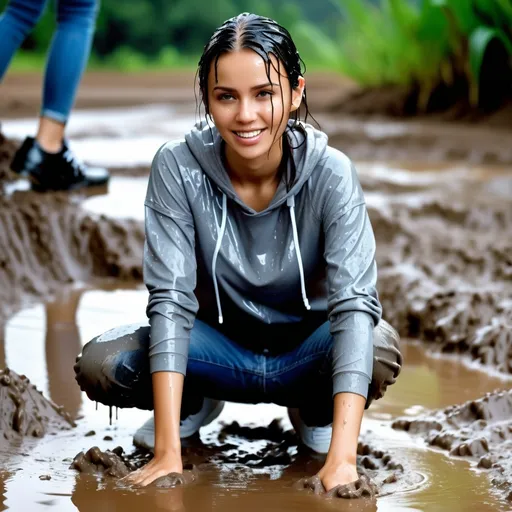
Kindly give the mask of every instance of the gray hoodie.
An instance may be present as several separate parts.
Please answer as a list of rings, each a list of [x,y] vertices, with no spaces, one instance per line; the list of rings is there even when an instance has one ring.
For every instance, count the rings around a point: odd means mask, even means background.
[[[153,161],[145,204],[146,239],[144,262],[144,279],[150,295],[147,310],[151,328],[149,355],[151,372],[173,371],[185,374],[190,333],[196,316],[224,333],[232,340],[252,348],[277,353],[287,351],[303,342],[313,330],[329,319],[333,340],[332,364],[334,393],[349,392],[367,396],[373,363],[373,329],[382,315],[376,289],[375,241],[355,167],[345,155],[327,145],[327,135],[305,124],[306,138],[297,128],[287,132],[296,168],[296,175],[290,190],[282,180],[269,206],[259,213],[243,203],[234,190],[221,158],[222,140],[217,130],[200,123],[183,140],[169,142],[159,149]]]

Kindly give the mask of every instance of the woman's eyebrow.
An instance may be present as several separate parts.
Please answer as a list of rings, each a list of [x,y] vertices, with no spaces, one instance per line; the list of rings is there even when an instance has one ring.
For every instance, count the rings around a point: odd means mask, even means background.
[[[280,88],[279,84],[268,82],[267,83],[251,87],[251,90],[255,90],[271,86]],[[218,86],[220,85],[213,87],[213,90],[217,90],[220,89],[230,92],[236,92],[236,89],[225,86]]]

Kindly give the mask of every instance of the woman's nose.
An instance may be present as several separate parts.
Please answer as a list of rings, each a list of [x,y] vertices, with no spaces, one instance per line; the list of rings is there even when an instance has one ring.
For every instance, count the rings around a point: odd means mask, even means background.
[[[237,114],[237,121],[244,123],[252,122],[256,117],[256,109],[252,102],[247,100],[241,100],[239,103],[239,108]]]

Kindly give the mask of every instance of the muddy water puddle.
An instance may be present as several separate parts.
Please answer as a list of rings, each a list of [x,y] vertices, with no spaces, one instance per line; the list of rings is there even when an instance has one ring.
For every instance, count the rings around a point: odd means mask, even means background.
[[[226,430],[223,441],[235,455],[234,462],[211,466],[201,472],[199,481],[190,487],[167,490],[149,489],[130,491],[116,488],[113,481],[90,475],[79,474],[68,468],[77,453],[98,445],[103,450],[121,446],[130,452],[132,432],[148,417],[148,412],[122,409],[109,426],[109,408],[93,404],[78,389],[73,380],[72,367],[76,354],[84,343],[97,334],[115,325],[144,320],[146,293],[144,289],[108,290],[69,289],[54,302],[25,309],[10,319],[5,328],[2,365],[7,365],[19,373],[28,375],[36,386],[54,401],[65,406],[78,423],[75,429],[58,433],[37,441],[28,439],[19,447],[0,455],[0,510],[121,510],[237,511],[242,510],[425,510],[446,511],[471,509],[476,502],[480,511],[503,510],[490,493],[487,477],[472,470],[467,462],[456,460],[434,450],[428,450],[404,433],[392,430],[389,423],[398,416],[415,416],[427,409],[433,409],[479,397],[487,391],[506,386],[506,382],[460,362],[426,355],[423,349],[409,342],[404,346],[405,364],[402,375],[383,400],[375,402],[365,416],[362,438],[376,448],[384,450],[405,467],[409,475],[394,494],[379,498],[376,503],[356,501],[328,501],[293,489],[292,484],[300,478],[317,472],[322,462],[299,452],[295,443],[285,447],[274,462],[258,464],[258,456],[268,443],[259,427],[267,427],[275,418],[282,418],[281,425],[285,431],[291,428],[284,408],[266,404],[253,406],[228,403],[218,421],[201,430],[201,439],[195,441],[207,451],[220,450],[219,431],[236,420],[242,428]]]

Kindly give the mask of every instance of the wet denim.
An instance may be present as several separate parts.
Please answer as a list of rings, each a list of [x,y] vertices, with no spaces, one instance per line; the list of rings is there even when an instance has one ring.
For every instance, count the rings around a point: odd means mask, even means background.
[[[45,75],[41,115],[65,123],[68,118],[74,103],[79,83],[89,57],[98,7],[98,0],[57,0],[57,27],[48,54]],[[46,0],[10,0],[0,20],[0,83],[14,54],[39,19],[46,5]]]
[[[264,347],[259,353],[231,340],[204,322],[197,319],[191,331],[189,353],[182,405],[182,417],[197,411],[204,396],[215,399],[243,403],[274,403],[282,406],[299,408],[304,421],[309,424],[325,425],[331,422],[333,402],[332,361],[333,338],[329,331],[329,323],[325,322],[294,349],[280,354],[272,354]],[[153,408],[151,378],[149,367],[149,326],[136,324],[113,329],[95,338],[85,346],[75,365],[76,379],[90,399],[109,405],[121,407]],[[382,397],[387,387],[394,382],[400,371],[402,360],[398,346],[398,335],[384,320],[375,328],[374,343],[374,375],[368,396],[367,405],[374,399]]]

